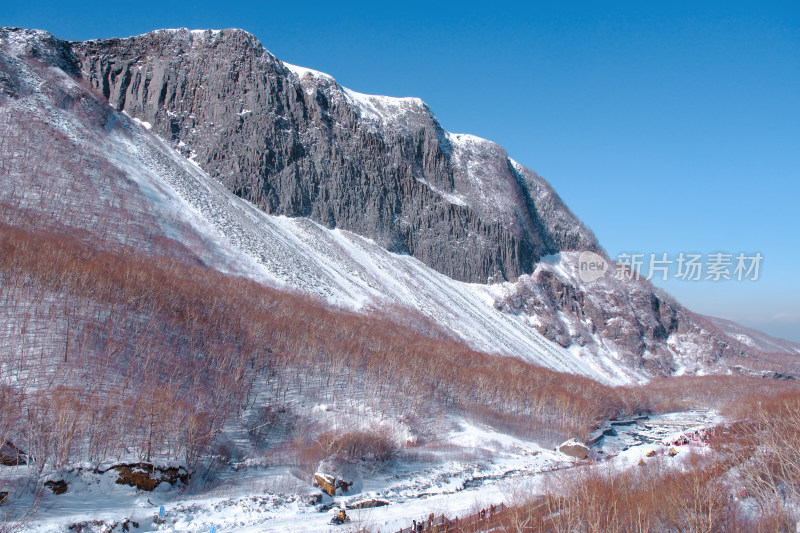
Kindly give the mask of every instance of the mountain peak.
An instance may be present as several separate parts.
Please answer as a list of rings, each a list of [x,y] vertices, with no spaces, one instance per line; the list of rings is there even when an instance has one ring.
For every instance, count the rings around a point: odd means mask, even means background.
[[[1,27],[0,32],[0,47],[13,55],[31,57],[50,65],[56,66],[73,75],[78,75],[79,67],[71,51],[69,43],[52,35],[48,31],[15,27]]]

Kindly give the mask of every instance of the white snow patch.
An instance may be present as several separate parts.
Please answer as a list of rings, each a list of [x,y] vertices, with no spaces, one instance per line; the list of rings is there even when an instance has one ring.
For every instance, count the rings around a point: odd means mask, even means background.
[[[483,138],[470,134],[465,134],[453,133],[447,132],[446,134],[451,143],[452,143],[466,147],[472,144],[487,144],[494,145],[497,144],[487,139]]]
[[[144,121],[134,117],[132,117],[132,120],[144,127],[145,129],[150,130],[152,129],[152,124],[146,121]]]
[[[417,177],[417,181],[427,186],[431,190],[443,198],[450,203],[455,205],[464,206],[468,205],[466,201],[460,196],[456,194],[446,192],[439,189],[430,184],[427,180]]]
[[[335,79],[331,76],[325,73],[312,69],[295,65],[283,61],[283,65],[288,69],[300,80],[301,80],[307,76],[325,79],[331,82],[335,83]]]
[[[386,121],[392,121],[405,114],[411,112],[423,112],[425,107],[424,103],[421,99],[414,97],[394,97],[378,95],[369,95],[360,93],[343,87],[344,94],[354,106],[361,110],[366,117]]]

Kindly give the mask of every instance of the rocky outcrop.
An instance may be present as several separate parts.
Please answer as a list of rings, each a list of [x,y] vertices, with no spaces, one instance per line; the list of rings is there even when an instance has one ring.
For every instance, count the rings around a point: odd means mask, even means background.
[[[179,482],[183,483],[184,485],[188,483],[190,476],[189,472],[183,467],[160,467],[147,463],[118,464],[110,468],[118,472],[117,484],[127,485],[145,491],[152,491],[162,483],[165,482],[174,486]]]
[[[45,482],[45,486],[51,490],[55,495],[60,495],[66,493],[68,489],[68,483],[64,480],[51,480]]]
[[[321,472],[317,472],[314,476],[314,481],[317,486],[326,494],[332,497],[336,495],[336,479],[332,476]]]
[[[362,469],[363,465],[359,462],[354,461],[342,454],[332,454],[319,463],[315,477],[315,484],[319,486],[321,490],[327,494],[333,496],[337,493],[355,493],[360,492],[362,483]]]
[[[390,505],[391,502],[385,500],[372,498],[372,499],[357,501],[345,506],[349,510],[368,509]]]
[[[325,74],[286,65],[269,53],[252,35],[240,30],[205,31],[161,30],[137,37],[72,43],[71,50],[83,76],[117,108],[152,125],[152,130],[172,143],[237,194],[273,214],[308,217],[329,227],[338,227],[372,238],[388,250],[411,255],[452,278],[472,282],[511,279],[531,270],[542,255],[562,250],[597,249],[595,237],[579,222],[542,178],[511,160],[500,146],[476,137],[446,133],[428,107],[419,99],[366,96],[345,89]]]
[[[561,444],[558,448],[559,452],[574,458],[581,460],[585,459],[589,453],[589,448],[582,443],[574,439],[572,439]]]
[[[724,369],[730,362],[751,359],[753,354],[747,347],[725,335],[702,317],[693,313],[643,279],[618,280],[609,275],[590,283],[580,282],[577,274],[578,254],[562,253],[538,264],[533,274],[522,276],[515,284],[507,284],[505,292],[494,301],[497,308],[511,314],[524,316],[529,324],[550,340],[564,347],[576,347],[588,355],[606,353],[623,366],[649,376],[667,376],[679,371],[690,373],[700,370]]]
[[[7,441],[0,446],[0,465],[5,466],[19,466],[27,464],[27,454],[24,452],[10,441]]]

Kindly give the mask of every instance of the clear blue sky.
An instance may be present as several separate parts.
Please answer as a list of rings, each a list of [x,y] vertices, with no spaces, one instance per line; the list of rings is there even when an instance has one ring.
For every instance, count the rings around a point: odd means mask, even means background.
[[[424,98],[447,130],[484,136],[504,146],[512,157],[548,178],[566,202],[593,230],[612,256],[620,252],[762,252],[764,261],[759,282],[669,282],[665,287],[695,311],[733,319],[800,342],[800,246],[797,202],[800,195],[800,6],[797,2],[629,2],[534,2],[508,8],[502,3],[271,2],[153,2],[146,0],[134,3],[82,2],[7,2],[0,12],[0,24],[45,29],[65,39],[127,36],[165,27],[213,28],[240,27],[256,35],[268,49],[284,61],[328,72],[344,85],[361,92]]]

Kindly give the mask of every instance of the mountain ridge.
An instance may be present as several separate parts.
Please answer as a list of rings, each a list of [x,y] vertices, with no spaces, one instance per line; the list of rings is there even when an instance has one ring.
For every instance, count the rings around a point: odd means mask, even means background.
[[[718,317],[708,316],[703,317],[731,337],[736,338],[745,345],[765,353],[800,355],[800,343],[783,338],[767,334],[755,328],[744,326],[734,321]]]

